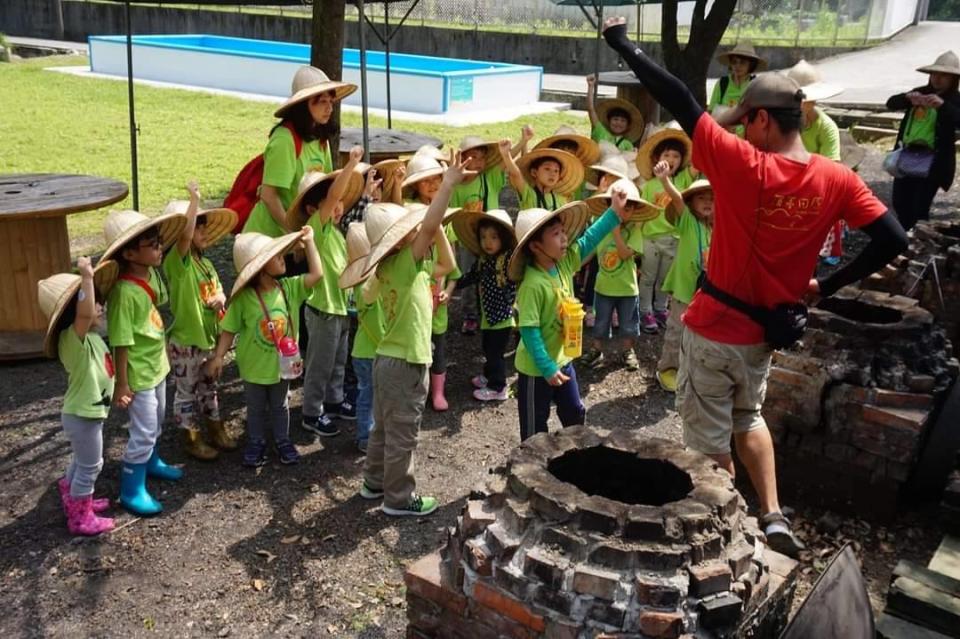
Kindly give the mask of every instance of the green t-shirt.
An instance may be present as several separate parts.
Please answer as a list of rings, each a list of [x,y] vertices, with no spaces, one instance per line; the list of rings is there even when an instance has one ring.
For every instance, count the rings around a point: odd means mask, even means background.
[[[654,239],[669,234],[676,234],[676,228],[667,220],[664,210],[671,202],[670,196],[666,192],[659,178],[654,177],[645,183],[641,195],[642,199],[652,203],[661,209],[657,217],[652,220],[643,223],[641,228],[643,235],[646,239]],[[690,186],[695,180],[688,167],[679,171],[673,178],[673,182],[677,189],[681,192]]]
[[[520,206],[520,210],[536,208],[542,208],[551,211],[556,210],[569,202],[568,198],[558,193],[553,192],[541,195],[539,199],[536,191],[530,184],[525,184],[524,190],[519,194]]]
[[[556,274],[552,275],[534,264],[528,264],[518,290],[516,304],[519,311],[518,325],[521,329],[525,327],[536,327],[540,328],[547,353],[556,364],[561,368],[573,359],[563,354],[563,326],[561,316],[561,303],[567,297],[573,297],[573,275],[582,267],[580,249],[578,243],[572,243],[564,256],[556,265]],[[515,366],[519,372],[532,377],[542,377],[531,354],[521,340],[515,356]]]
[[[805,148],[808,152],[818,154],[835,161],[841,161],[839,128],[833,120],[819,107],[815,107],[817,117],[810,126],[802,129],[801,138]]]
[[[241,378],[246,382],[263,385],[271,385],[280,382],[279,357],[277,347],[268,327],[268,322],[255,290],[252,286],[247,286],[233,297],[222,322],[222,330],[238,335],[236,358]],[[299,320],[300,308],[311,291],[305,287],[304,276],[280,278],[278,282],[283,292],[278,287],[261,295],[278,337],[289,336],[296,340],[299,334]]]
[[[634,258],[622,260],[619,255],[613,233],[610,233],[600,241],[596,250],[599,267],[596,280],[595,290],[600,294],[611,297],[620,297],[637,296],[639,292],[636,265]],[[637,254],[643,254],[643,236],[640,230],[639,224],[632,223],[621,227],[621,235],[625,244]]]
[[[120,279],[108,296],[108,332],[111,348],[126,347],[128,355],[127,378],[130,389],[135,392],[152,389],[161,384],[169,371],[163,320],[157,307],[167,303],[167,291],[155,269],[151,268],[148,283],[156,296],[156,304],[142,287],[136,283]]]
[[[323,275],[306,302],[310,307],[332,315],[345,316],[347,312],[347,292],[338,286],[338,277],[346,268],[348,262],[345,240],[337,225],[331,220],[321,223],[318,215],[311,215],[308,223],[314,230],[314,240],[320,256]]]
[[[445,334],[448,328],[448,304],[438,304],[433,314],[432,325],[432,334],[438,335]],[[439,280],[431,279],[431,286],[437,287],[437,292],[443,289],[448,281],[454,280],[458,280],[463,276],[456,263],[453,271],[444,278]],[[456,242],[456,235],[450,223],[443,228],[447,238],[453,248]],[[438,250],[435,243],[431,250],[431,257],[432,261],[431,268],[435,265],[438,259]]]
[[[217,312],[206,306],[206,302],[224,291],[213,263],[208,258],[195,256],[192,251],[185,256],[181,256],[176,248],[172,248],[164,258],[163,269],[170,288],[170,305],[174,320],[169,332],[170,341],[181,346],[193,346],[208,350],[215,348],[219,330]]]
[[[935,134],[938,111],[936,108],[917,106],[919,107],[913,107],[908,115],[908,121],[904,133],[902,142],[906,146],[920,144],[925,145],[932,149],[935,145]]]
[[[749,77],[741,84],[737,84],[731,75],[727,75],[728,80],[725,92],[721,93],[722,83],[719,79],[714,86],[708,106],[708,110],[713,112],[716,106],[734,107],[738,104],[751,81]]]
[[[395,254],[388,257],[377,267],[377,276],[380,282],[380,298],[385,319],[385,330],[376,354],[403,360],[409,363],[428,365],[432,363],[431,334],[433,307],[431,289],[432,263],[430,259],[415,260],[411,246],[408,245]]]
[[[508,185],[506,175],[502,167],[498,165],[488,169],[468,183],[462,183],[453,190],[449,204],[450,208],[462,208],[473,211],[487,211],[500,208],[499,203],[500,192]]]
[[[613,135],[603,123],[597,122],[592,128],[591,133],[591,137],[594,141],[599,142],[605,141],[612,144],[622,151],[634,151],[634,143],[625,137]]]
[[[696,290],[696,283],[705,265],[711,237],[711,229],[700,222],[689,209],[685,209],[678,220],[676,227],[679,233],[679,239],[676,256],[664,280],[663,291],[671,294],[673,298],[685,304],[690,303]]]
[[[62,413],[86,418],[101,420],[107,417],[114,390],[114,365],[103,338],[90,329],[82,341],[72,325],[60,332],[58,340],[58,352],[60,360],[68,374],[68,387],[64,399]]]
[[[377,348],[383,338],[384,330],[384,317],[382,305],[379,297],[373,304],[366,304],[363,300],[362,292],[363,284],[354,287],[354,298],[357,311],[358,326],[355,337],[351,356],[356,359],[375,359]]]
[[[288,209],[297,193],[300,181],[305,172],[312,169],[320,169],[327,173],[334,169],[328,145],[317,140],[303,142],[298,159],[292,133],[284,126],[279,126],[273,131],[263,154],[264,164],[262,184],[269,185],[276,188],[284,210]],[[263,201],[257,201],[242,231],[247,232],[257,232],[273,237],[278,237],[287,232],[276,223]]]

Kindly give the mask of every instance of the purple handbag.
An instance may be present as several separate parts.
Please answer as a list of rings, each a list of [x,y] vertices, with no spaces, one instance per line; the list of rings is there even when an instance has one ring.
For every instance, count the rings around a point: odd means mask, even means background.
[[[902,148],[897,159],[896,166],[900,173],[903,177],[922,178],[929,178],[935,157],[934,150],[921,146],[911,146]]]

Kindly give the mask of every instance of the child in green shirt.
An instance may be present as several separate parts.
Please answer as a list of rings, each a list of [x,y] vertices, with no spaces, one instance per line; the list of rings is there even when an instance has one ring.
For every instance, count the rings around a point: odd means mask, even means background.
[[[116,366],[116,378],[113,403],[128,410],[130,418],[128,443],[123,458],[120,503],[134,514],[145,516],[159,513],[163,506],[146,490],[146,477],[178,481],[182,476],[182,470],[168,465],[159,456],[157,446],[165,415],[166,379],[169,369],[163,320],[157,308],[168,301],[167,289],[156,269],[161,266],[164,250],[180,237],[187,219],[179,213],[168,213],[151,219],[133,211],[114,211],[105,220],[105,233],[108,245],[101,259],[115,258],[120,266],[119,282],[111,290],[108,300],[108,332]]]
[[[618,98],[611,98],[600,101],[599,105],[595,104],[596,77],[592,74],[587,76],[587,109],[591,127],[591,138],[598,142],[609,142],[616,146],[619,150],[627,152],[634,150],[634,144],[643,134],[645,125],[643,115],[636,106],[625,100]]]
[[[436,498],[417,495],[413,467],[414,452],[427,395],[427,370],[432,362],[431,339],[433,310],[431,279],[451,272],[455,266],[448,242],[441,227],[453,189],[469,172],[457,153],[446,171],[429,207],[410,210],[391,204],[370,205],[364,225],[373,248],[366,262],[366,273],[375,271],[385,319],[384,334],[377,348],[373,374],[375,427],[370,437],[360,495],[367,500],[383,498],[382,511],[390,516],[423,516],[434,512],[438,506]],[[436,268],[430,258],[433,242],[440,244]]]
[[[186,453],[200,460],[217,459],[218,450],[234,450],[238,445],[227,431],[220,415],[216,381],[205,374],[204,365],[215,347],[219,334],[219,320],[222,315],[226,300],[220,279],[211,260],[203,255],[203,251],[222,239],[236,226],[237,214],[229,209],[215,209],[198,212],[200,194],[196,181],[187,185],[190,202],[174,201],[167,206],[167,212],[185,213],[187,223],[174,248],[168,252],[163,262],[163,270],[170,287],[170,304],[174,319],[169,334],[168,352],[176,390],[174,398],[174,421],[181,434],[181,443]],[[209,444],[200,434],[200,417],[206,422]]]
[[[236,237],[233,254],[235,267],[238,273],[221,326],[222,330],[215,353],[207,365],[209,376],[220,378],[225,356],[236,338],[236,360],[244,388],[247,413],[247,444],[243,453],[243,466],[256,468],[267,462],[266,426],[270,426],[280,464],[297,464],[301,456],[289,438],[288,392],[290,379],[302,373],[302,363],[296,362],[281,369],[281,354],[288,363],[292,359],[299,333],[299,309],[324,274],[310,225],[297,232],[273,239],[258,233],[242,233]],[[281,278],[286,271],[284,255],[298,244],[305,250],[308,266],[307,274]]]
[[[677,227],[679,239],[676,257],[664,281],[663,290],[670,295],[670,310],[661,355],[657,367],[657,378],[662,388],[668,392],[676,392],[680,341],[683,329],[681,318],[699,285],[699,278],[706,270],[707,258],[713,226],[714,197],[712,188],[707,180],[703,179],[694,182],[681,193],[669,180],[663,184],[672,201],[665,211],[666,218]]]
[[[564,353],[562,306],[563,301],[573,297],[573,274],[581,268],[585,257],[595,250],[599,242],[622,221],[628,219],[625,191],[616,190],[612,193],[613,208],[604,213],[580,238],[572,242],[586,223],[589,208],[582,202],[573,202],[553,212],[542,209],[520,210],[516,226],[518,243],[509,265],[510,278],[520,283],[517,294],[518,322],[522,339],[514,361],[518,372],[518,404],[521,441],[539,432],[546,432],[551,404],[555,403],[561,424],[567,426],[584,423],[585,409],[581,400],[572,358]]]
[[[107,346],[96,331],[102,324],[102,309],[97,292],[110,287],[117,274],[117,264],[110,260],[101,262],[95,272],[88,257],[79,257],[78,262],[79,275],[68,273],[54,275],[38,283],[38,299],[41,310],[49,320],[44,342],[44,353],[49,357],[57,356],[68,374],[68,386],[64,398],[61,419],[64,432],[70,442],[72,455],[65,476],[57,481],[57,485],[70,533],[76,535],[96,535],[114,529],[114,519],[96,516],[110,507],[109,499],[93,499],[94,485],[103,464],[102,426],[108,413],[114,386],[114,366]]]
[[[548,210],[556,210],[569,202],[570,195],[578,189],[583,181],[584,170],[579,160],[571,154],[561,150],[549,148],[535,150],[522,156],[519,160],[515,160],[511,153],[511,143],[509,139],[499,141],[499,149],[509,181],[517,193],[520,200],[520,209],[540,208]]]

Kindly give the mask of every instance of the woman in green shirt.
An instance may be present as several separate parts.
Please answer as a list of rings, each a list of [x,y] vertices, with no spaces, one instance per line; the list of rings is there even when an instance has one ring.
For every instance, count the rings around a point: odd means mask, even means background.
[[[738,42],[732,49],[718,55],[717,60],[722,64],[728,67],[729,73],[718,80],[713,89],[708,105],[708,111],[715,116],[724,110],[735,107],[739,102],[743,94],[758,71],[764,71],[768,65],[767,61],[758,55],[750,42]],[[742,127],[736,127],[739,132],[742,138]]]
[[[921,67],[917,71],[929,74],[929,82],[925,85],[889,98],[886,105],[889,110],[906,111],[907,115],[901,122],[897,143],[908,147],[917,146],[933,149],[934,159],[927,177],[904,177],[895,179],[893,185],[893,207],[903,227],[908,230],[919,220],[928,220],[933,199],[939,189],[948,190],[954,179],[956,164],[954,145],[955,132],[960,122],[960,94],[957,89],[960,78],[960,61],[955,53],[949,51],[940,55],[932,65]]]
[[[357,90],[356,85],[330,80],[324,72],[312,66],[301,66],[293,77],[291,97],[278,108],[274,115],[281,120],[271,131],[270,138],[263,155],[264,161],[263,178],[260,190],[260,199],[253,209],[244,227],[244,232],[258,232],[271,237],[278,237],[287,232],[284,221],[286,212],[297,193],[299,182],[305,172],[315,168],[329,173],[334,169],[328,141],[339,129],[339,124],[333,117],[334,105]]]

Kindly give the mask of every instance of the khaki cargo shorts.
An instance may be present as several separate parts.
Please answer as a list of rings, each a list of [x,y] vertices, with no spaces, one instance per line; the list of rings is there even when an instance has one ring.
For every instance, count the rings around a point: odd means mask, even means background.
[[[681,339],[676,406],[683,423],[685,445],[692,449],[707,454],[719,455],[731,453],[730,435],[767,427],[760,411],[765,397],[772,352],[765,343],[750,345],[737,345],[714,342],[685,327]]]

